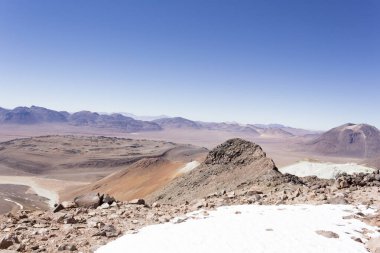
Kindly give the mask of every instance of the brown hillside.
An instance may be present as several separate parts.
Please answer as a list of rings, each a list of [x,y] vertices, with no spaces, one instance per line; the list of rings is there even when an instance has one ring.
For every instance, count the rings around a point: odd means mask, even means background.
[[[152,158],[144,158],[102,179],[84,187],[61,194],[62,199],[71,199],[75,196],[85,193],[92,192],[100,192],[109,194],[122,201],[138,198],[143,198],[166,185],[180,174],[180,169],[184,167],[187,163],[195,160],[202,161],[207,153],[207,149],[197,147],[190,145],[183,145],[172,149],[164,154],[163,156]]]

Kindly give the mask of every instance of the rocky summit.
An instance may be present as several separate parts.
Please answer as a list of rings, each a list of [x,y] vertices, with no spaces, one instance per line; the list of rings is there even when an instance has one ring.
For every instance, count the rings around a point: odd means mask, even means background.
[[[162,189],[152,194],[148,199],[152,201],[159,201],[167,203],[176,203],[186,201],[190,201],[197,198],[201,198],[218,191],[231,191],[251,184],[255,181],[264,178],[269,179],[275,177],[280,177],[281,175],[272,159],[268,158],[260,146],[248,141],[236,138],[237,139],[231,139],[218,146],[209,153],[203,163],[189,173],[175,179]]]

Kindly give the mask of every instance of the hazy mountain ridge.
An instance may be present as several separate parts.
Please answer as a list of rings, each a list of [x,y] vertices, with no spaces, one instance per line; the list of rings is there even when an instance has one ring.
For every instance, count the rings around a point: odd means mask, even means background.
[[[75,113],[71,114],[68,119],[71,124],[78,126],[90,126],[108,128],[116,128],[128,131],[128,132],[141,131],[152,131],[161,130],[161,127],[157,124],[153,122],[137,120],[133,119],[134,118],[124,116],[120,114],[114,114],[108,115],[95,113],[87,111],[82,111]]]
[[[109,115],[96,113],[97,112],[83,111],[72,113],[55,111],[41,107],[31,106],[30,108],[26,107],[17,107],[11,110],[0,108],[0,124],[18,124],[27,125],[49,123],[63,123],[76,126],[89,126],[99,128],[110,128],[117,129],[129,132],[144,131],[154,131],[161,130],[161,127],[157,124],[153,122],[147,121],[136,120],[130,117],[127,117],[120,114],[113,114]]]
[[[67,122],[67,112],[60,112],[43,108],[44,107],[31,106],[30,108],[26,107],[17,107],[12,110],[8,110],[1,107],[0,114],[0,123],[26,124],[49,123]]]
[[[161,126],[161,127],[165,129],[176,128],[186,128],[199,129],[203,126],[197,122],[193,121],[180,117],[171,117],[173,118],[168,117],[170,118],[165,118],[159,119],[152,121],[154,122]]]
[[[160,125],[164,129],[200,129],[231,132],[243,133],[247,133],[253,136],[278,137],[285,137],[300,136],[308,134],[314,134],[317,132],[301,129],[293,128],[285,126],[278,124],[271,124],[267,125],[261,124],[241,124],[237,123],[215,122],[210,122],[194,121],[180,117],[174,117],[170,118],[163,118],[153,121]]]
[[[331,136],[331,130],[324,133],[324,137],[320,136],[323,132],[290,127],[279,124],[241,124],[233,122],[209,122],[195,121],[180,117],[168,117],[155,119],[151,121],[138,120],[120,113],[109,114],[86,111],[82,111],[71,113],[64,111],[58,111],[36,106],[29,107],[18,107],[11,109],[0,108],[0,124],[33,125],[51,123],[81,127],[86,127],[112,129],[124,132],[156,131],[177,129],[182,130],[201,130],[218,131],[249,135],[252,137],[275,138],[285,138],[300,137],[310,139],[306,146],[314,148],[321,153],[335,155],[333,154],[341,155],[340,148],[334,147],[339,138]],[[352,140],[356,143],[361,141],[361,135],[366,136],[365,141],[365,151],[352,151],[356,157],[370,157],[380,152],[380,137],[377,128],[367,125],[366,129],[362,130],[357,133],[352,135]],[[351,155],[346,149],[342,156]],[[327,140],[332,137],[335,141]],[[350,148],[355,147],[351,144]]]
[[[86,111],[82,111],[71,113],[64,111],[56,111],[36,106],[29,107],[17,107],[13,109],[5,109],[0,107],[0,124],[9,124],[32,125],[48,123],[63,123],[75,126],[84,127],[106,128],[122,130],[128,132],[151,131],[158,131],[164,129],[177,129],[210,130],[241,133],[245,133],[254,136],[279,137],[290,137],[316,133],[312,131],[288,127],[278,124],[271,124],[267,125],[261,124],[245,124],[221,122],[209,122],[195,121],[180,117],[155,116],[146,117],[154,120],[138,120],[136,115],[124,113],[117,113],[109,114]]]

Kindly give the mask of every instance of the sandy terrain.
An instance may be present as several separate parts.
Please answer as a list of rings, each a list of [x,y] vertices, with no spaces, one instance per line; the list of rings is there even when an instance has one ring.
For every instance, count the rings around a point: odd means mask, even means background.
[[[122,139],[103,137],[47,136],[21,139],[0,143],[0,175],[12,175],[34,176],[68,180],[69,181],[94,181],[104,177],[118,170],[122,167],[130,164],[142,158],[162,156],[165,152],[176,147],[176,144],[166,142],[142,140]]]
[[[109,194],[115,197],[119,200],[129,200],[137,198],[144,198],[151,193],[166,185],[177,176],[189,171],[193,168],[200,164],[207,152],[206,150],[202,149],[194,148],[194,146],[182,146],[169,151],[162,156],[157,158],[145,158],[110,175],[102,179],[84,187],[78,188],[76,187],[66,191],[61,197],[65,199],[72,199],[73,197],[86,192],[100,192]]]
[[[50,179],[33,177],[15,176],[0,176],[0,185],[20,185],[27,186],[31,189],[27,192],[35,194],[47,200],[48,206],[53,207],[55,203],[59,203],[59,192],[63,191],[69,186],[73,187],[74,186],[78,187],[82,186],[87,183],[66,181],[62,180]]]
[[[189,145],[178,145],[170,142],[111,138],[103,137],[55,136],[43,136],[9,141],[0,143],[0,184],[27,186],[34,193],[41,197],[37,202],[42,205],[47,201],[51,207],[58,202],[60,196],[67,196],[70,191],[80,195],[84,186],[97,181],[120,171],[125,174],[125,170],[132,164],[142,159],[158,159],[164,156],[168,163],[157,165],[155,169],[149,168],[145,170],[141,167],[135,167],[135,172],[121,178],[126,181],[119,184],[105,183],[107,180],[100,182],[100,189],[111,194],[119,192],[128,197],[140,196],[144,192],[150,192],[171,180],[176,174],[176,170],[194,159],[200,159],[207,150]],[[16,208],[20,208],[11,197],[8,201],[1,199],[4,211]],[[98,184],[91,189],[96,191]],[[8,198],[9,193],[3,195]],[[19,201],[15,201],[21,205],[24,205]],[[70,195],[71,199],[76,195]]]
[[[29,210],[41,209],[43,210],[49,208],[47,203],[48,199],[39,196],[34,193],[29,187],[24,185],[4,184],[0,184],[0,214],[7,213],[7,212],[22,209],[31,209]]]
[[[59,135],[69,134],[79,136],[105,136],[136,139],[144,139],[160,141],[171,141],[177,143],[190,144],[210,149],[227,140],[233,138],[241,138],[255,142],[263,147],[269,156],[273,158],[277,165],[281,167],[292,164],[300,160],[307,158],[311,158],[323,161],[338,163],[343,163],[352,162],[359,163],[363,160],[355,158],[317,155],[315,152],[306,151],[303,144],[307,141],[310,141],[310,136],[302,137],[288,137],[268,138],[258,137],[248,133],[215,130],[177,129],[168,129],[161,131],[130,133],[118,132],[114,130],[106,129],[92,128],[69,126],[63,127],[62,125],[46,124],[42,125],[30,126],[26,127],[21,125],[0,125],[0,141],[23,137],[37,136],[51,134],[61,134]]]
[[[150,132],[129,133],[117,132],[113,130],[68,126],[64,128],[58,125],[48,124],[39,126],[1,125],[0,140],[7,141],[0,143],[0,175],[3,179],[0,183],[23,185],[33,188],[36,193],[50,200],[50,205],[57,200],[59,193],[65,199],[87,191],[100,191],[113,194],[124,200],[136,197],[142,197],[161,187],[178,175],[193,168],[205,158],[206,150],[198,150],[195,155],[186,153],[188,149],[193,150],[198,149],[188,144],[206,147],[210,149],[230,138],[240,137],[257,143],[262,146],[267,155],[273,159],[278,167],[284,167],[305,159],[314,159],[326,162],[341,163],[362,163],[360,159],[336,157],[326,157],[307,152],[301,147],[306,138],[297,137],[263,138],[254,136],[247,133],[240,133],[224,131],[179,129]],[[155,165],[142,164],[129,168],[132,164],[144,158],[153,159],[163,157],[165,158]],[[49,134],[71,134],[71,136],[48,136],[11,140],[15,138],[37,136]],[[17,204],[5,201],[8,206]],[[55,185],[62,185],[61,189]],[[10,182],[10,177],[15,177]]]

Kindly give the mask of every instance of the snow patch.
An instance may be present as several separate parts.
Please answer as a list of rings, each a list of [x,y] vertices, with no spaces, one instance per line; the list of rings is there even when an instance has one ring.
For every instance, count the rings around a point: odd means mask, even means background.
[[[197,161],[193,161],[186,164],[186,165],[178,170],[178,173],[187,173],[199,166],[201,164]]]
[[[375,169],[352,163],[341,164],[331,163],[327,163],[304,161],[299,162],[279,169],[281,173],[286,173],[294,175],[301,177],[310,176],[317,176],[318,178],[329,179],[333,179],[339,174],[344,172],[348,174],[361,173],[372,173]]]
[[[243,206],[231,206],[219,208],[215,211],[209,211],[209,217],[202,217],[200,212],[189,214],[187,220],[178,224],[168,223],[149,226],[141,229],[139,233],[126,235],[98,249],[95,253],[114,253],[130,251],[142,253],[173,253],[216,252],[221,253],[228,252],[241,253],[245,252],[268,253],[288,252],[329,253],[343,252],[348,253],[368,253],[363,244],[354,241],[351,237],[361,238],[366,243],[366,239],[360,231],[368,229],[374,232],[370,235],[375,237],[380,235],[376,228],[367,225],[357,219],[343,219],[342,217],[359,211],[366,212],[374,211],[347,205],[321,205],[317,206],[309,205],[267,206],[245,205]],[[318,230],[331,231],[339,235],[339,238],[327,238],[317,234]]]

